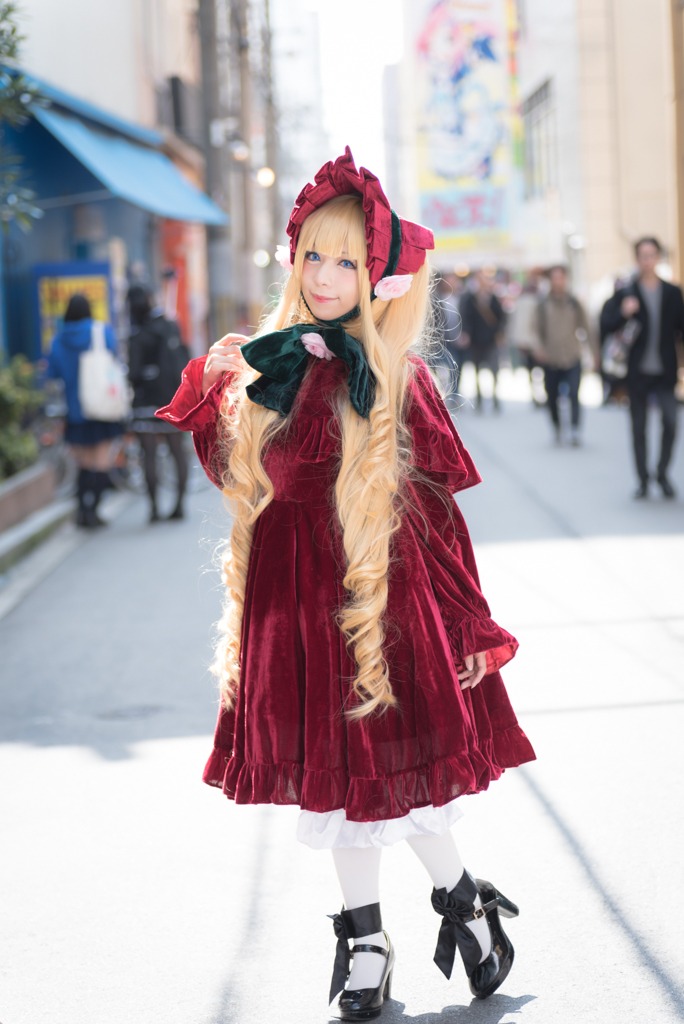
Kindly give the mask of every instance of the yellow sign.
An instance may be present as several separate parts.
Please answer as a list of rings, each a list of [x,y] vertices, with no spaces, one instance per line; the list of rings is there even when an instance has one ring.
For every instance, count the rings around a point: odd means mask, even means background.
[[[69,299],[75,294],[84,295],[89,301],[94,319],[106,323],[111,321],[111,314],[109,297],[110,287],[108,273],[101,271],[90,273],[86,271],[73,273],[69,273],[66,264],[64,273],[59,273],[60,268],[54,267],[54,272],[41,272],[41,268],[37,268],[37,295],[41,353],[47,352],[52,339],[60,328]]]

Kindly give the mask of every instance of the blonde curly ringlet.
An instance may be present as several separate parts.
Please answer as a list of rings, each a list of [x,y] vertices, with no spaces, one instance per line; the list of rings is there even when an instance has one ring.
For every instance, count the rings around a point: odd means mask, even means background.
[[[304,252],[313,250],[332,255],[343,252],[357,263],[360,289],[360,316],[344,325],[346,330],[361,341],[376,382],[375,400],[368,420],[358,415],[344,389],[334,397],[341,438],[340,464],[334,491],[346,562],[344,584],[349,598],[339,614],[339,625],[357,665],[346,714],[359,719],[396,703],[382,649],[385,638],[383,619],[387,605],[391,539],[401,522],[401,483],[408,474],[409,436],[402,417],[410,368],[406,353],[417,340],[427,315],[429,277],[427,263],[414,275],[412,287],[405,296],[387,302],[377,299],[371,302],[362,206],[356,195],[335,198],[307,218],[301,229],[294,266],[276,309],[260,324],[260,335],[313,318],[300,298]],[[232,707],[239,683],[240,636],[251,541],[255,523],[275,494],[260,458],[265,447],[279,431],[287,428],[290,418],[252,403],[245,395],[245,386],[258,375],[250,369],[226,396],[221,413],[225,471],[221,480],[235,519],[223,560],[227,597],[214,664],[225,707]]]

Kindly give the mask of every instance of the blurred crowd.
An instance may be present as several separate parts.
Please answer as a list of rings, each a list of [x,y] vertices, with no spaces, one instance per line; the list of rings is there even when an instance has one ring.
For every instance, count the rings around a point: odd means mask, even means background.
[[[470,403],[478,413],[502,413],[498,375],[503,364],[527,378],[531,405],[545,411],[554,444],[582,446],[583,412],[579,390],[584,373],[601,374],[604,403],[622,403],[629,408],[637,483],[635,498],[648,498],[650,483],[656,483],[665,498],[676,497],[668,472],[675,440],[684,316],[682,292],[658,274],[662,251],[656,238],[642,238],[635,243],[635,273],[615,281],[614,294],[591,315],[572,289],[568,268],[559,264],[519,276],[487,267],[466,275],[445,272],[434,274],[432,332],[424,353],[452,412]],[[189,356],[163,287],[157,298],[149,288],[134,283],[127,295],[128,330],[120,345],[110,325],[97,324],[86,296],[75,294],[69,299],[62,326],[53,339],[44,369],[45,380],[61,380],[64,391],[64,441],[76,466],[77,523],[87,529],[105,524],[97,509],[103,494],[111,486],[126,449],[123,438],[133,438],[149,503],[149,522],[183,518],[189,462],[181,433],[155,417],[154,410],[170,402]],[[169,513],[161,515],[159,505],[160,451],[171,464],[175,496]],[[660,411],[662,439],[654,468],[648,468],[647,419],[650,408]],[[461,384],[462,369],[470,364],[475,393],[464,396]]]
[[[668,474],[676,433],[678,395],[682,385],[682,340],[684,336],[684,306],[681,290],[658,274],[663,254],[657,238],[645,237],[634,242],[635,271],[629,276],[615,279],[614,294],[591,315],[572,290],[567,266],[559,265],[531,270],[520,278],[488,267],[467,275],[439,272],[435,277],[433,308],[434,338],[427,357],[453,409],[463,405],[460,382],[463,367],[472,364],[475,392],[472,398],[476,411],[502,411],[497,380],[503,362],[516,370],[522,368],[528,376],[531,403],[547,410],[554,443],[580,447],[582,439],[581,379],[586,371],[601,374],[604,403],[618,402],[629,407],[635,468],[638,480],[635,498],[647,498],[650,484],[655,481],[666,499],[676,495]],[[650,407],[658,409],[661,419],[661,443],[656,465],[649,470],[647,447],[647,418]]]

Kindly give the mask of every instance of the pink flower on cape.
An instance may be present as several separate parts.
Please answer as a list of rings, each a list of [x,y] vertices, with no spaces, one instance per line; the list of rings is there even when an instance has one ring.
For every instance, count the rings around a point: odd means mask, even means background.
[[[382,300],[388,300],[401,297],[408,292],[412,284],[413,275],[407,274],[387,277],[380,280],[375,286],[374,290],[376,296]]]
[[[289,246],[279,245],[276,248],[275,254],[274,254],[276,262],[281,266],[283,270],[290,271],[292,270],[292,266]]]
[[[302,335],[301,341],[307,351],[318,358],[325,358],[328,362],[333,358],[334,353],[330,351],[326,345],[322,336],[312,331]]]

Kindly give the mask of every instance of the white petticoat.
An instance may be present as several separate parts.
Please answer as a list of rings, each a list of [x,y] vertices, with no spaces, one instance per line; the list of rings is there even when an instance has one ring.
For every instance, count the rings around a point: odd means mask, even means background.
[[[297,827],[297,840],[315,849],[389,846],[414,835],[437,836],[444,834],[463,814],[456,799],[445,805],[437,808],[430,805],[412,810],[406,815],[399,818],[369,822],[356,822],[347,820],[343,809],[323,813],[301,810]]]

